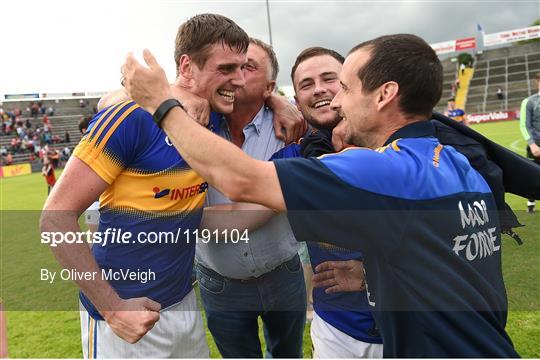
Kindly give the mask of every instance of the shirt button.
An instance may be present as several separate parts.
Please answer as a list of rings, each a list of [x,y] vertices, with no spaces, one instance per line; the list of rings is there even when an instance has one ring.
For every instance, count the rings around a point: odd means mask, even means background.
[[[243,256],[244,255],[246,258],[248,256],[248,252],[244,252]]]

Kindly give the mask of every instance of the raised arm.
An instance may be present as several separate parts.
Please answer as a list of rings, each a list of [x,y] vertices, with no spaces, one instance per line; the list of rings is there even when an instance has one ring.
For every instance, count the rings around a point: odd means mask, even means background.
[[[173,144],[190,166],[211,184],[233,201],[258,203],[278,211],[285,211],[285,205],[275,167],[272,162],[255,160],[247,155],[240,149],[229,142],[212,133],[195,122],[185,111],[178,107],[174,107],[167,114],[161,124]],[[162,102],[173,97],[164,72],[150,52],[145,50],[143,56],[149,68],[143,66],[136,61],[132,54],[129,54],[123,67],[126,88],[132,99],[152,114]],[[190,94],[186,93],[184,98],[188,104]]]

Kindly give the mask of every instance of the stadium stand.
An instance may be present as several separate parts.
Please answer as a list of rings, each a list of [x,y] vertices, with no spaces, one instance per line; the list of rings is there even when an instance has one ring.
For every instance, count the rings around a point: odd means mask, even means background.
[[[32,133],[35,134],[35,129],[40,128],[40,133],[42,133],[44,127],[43,118],[47,109],[52,106],[55,114],[48,116],[51,130],[51,143],[55,139],[57,143],[48,145],[52,148],[61,152],[63,148],[67,147],[72,150],[81,138],[78,128],[78,123],[82,116],[87,116],[93,114],[96,108],[99,98],[83,98],[84,107],[81,107],[80,98],[74,98],[72,99],[50,100],[41,100],[41,105],[45,110],[43,115],[40,111],[36,116],[32,115],[31,107],[31,103],[38,100],[28,99],[17,101],[3,101],[0,106],[6,113],[10,113],[19,108],[21,112],[18,122],[25,124],[28,119],[32,127]],[[17,137],[14,123],[11,132],[7,134],[4,131],[0,132],[0,147],[3,153],[1,157],[3,165],[7,165],[7,151],[12,153],[13,164],[33,162],[38,164],[40,160],[37,154],[32,157],[32,151],[28,149],[16,151],[12,151],[12,140]],[[69,133],[70,143],[64,142],[66,132]],[[42,145],[40,139],[33,144],[37,147]]]
[[[536,92],[536,86],[534,82],[535,73],[540,72],[540,42],[519,45],[515,45],[491,50],[486,50],[481,54],[475,56],[473,76],[469,84],[464,107],[466,113],[479,113],[503,110],[514,110],[518,109],[522,100]],[[442,61],[444,69],[444,75],[443,94],[439,103],[436,108],[438,111],[445,112],[447,99],[452,96],[451,92],[452,86],[458,75],[457,63],[453,62],[449,58]],[[497,88],[503,89],[503,100],[497,97]]]
[[[536,92],[534,81],[535,74],[540,71],[540,42],[508,47],[493,50],[489,50],[478,56],[475,62],[475,72],[470,84],[469,94],[467,98],[466,109],[467,113],[474,113],[518,109],[522,100]],[[496,94],[498,87],[502,89],[504,95],[504,99],[499,99]]]

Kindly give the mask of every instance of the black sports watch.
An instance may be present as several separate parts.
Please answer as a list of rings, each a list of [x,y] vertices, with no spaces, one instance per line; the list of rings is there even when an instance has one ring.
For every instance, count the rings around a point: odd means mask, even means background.
[[[153,116],[154,121],[159,128],[162,128],[161,124],[163,120],[167,114],[172,108],[177,106],[186,111],[185,107],[181,104],[181,102],[176,99],[172,98],[164,101],[161,103],[154,113]]]

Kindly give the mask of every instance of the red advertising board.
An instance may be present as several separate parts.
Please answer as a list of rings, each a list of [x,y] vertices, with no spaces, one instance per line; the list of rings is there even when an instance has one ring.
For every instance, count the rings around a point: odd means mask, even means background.
[[[470,37],[468,38],[460,39],[456,40],[456,46],[455,50],[458,51],[468,49],[472,49],[476,48],[476,38],[474,37]]]
[[[498,121],[503,121],[512,120],[516,119],[516,111],[495,111],[493,112],[483,113],[469,114],[467,117],[469,123],[478,123]]]

